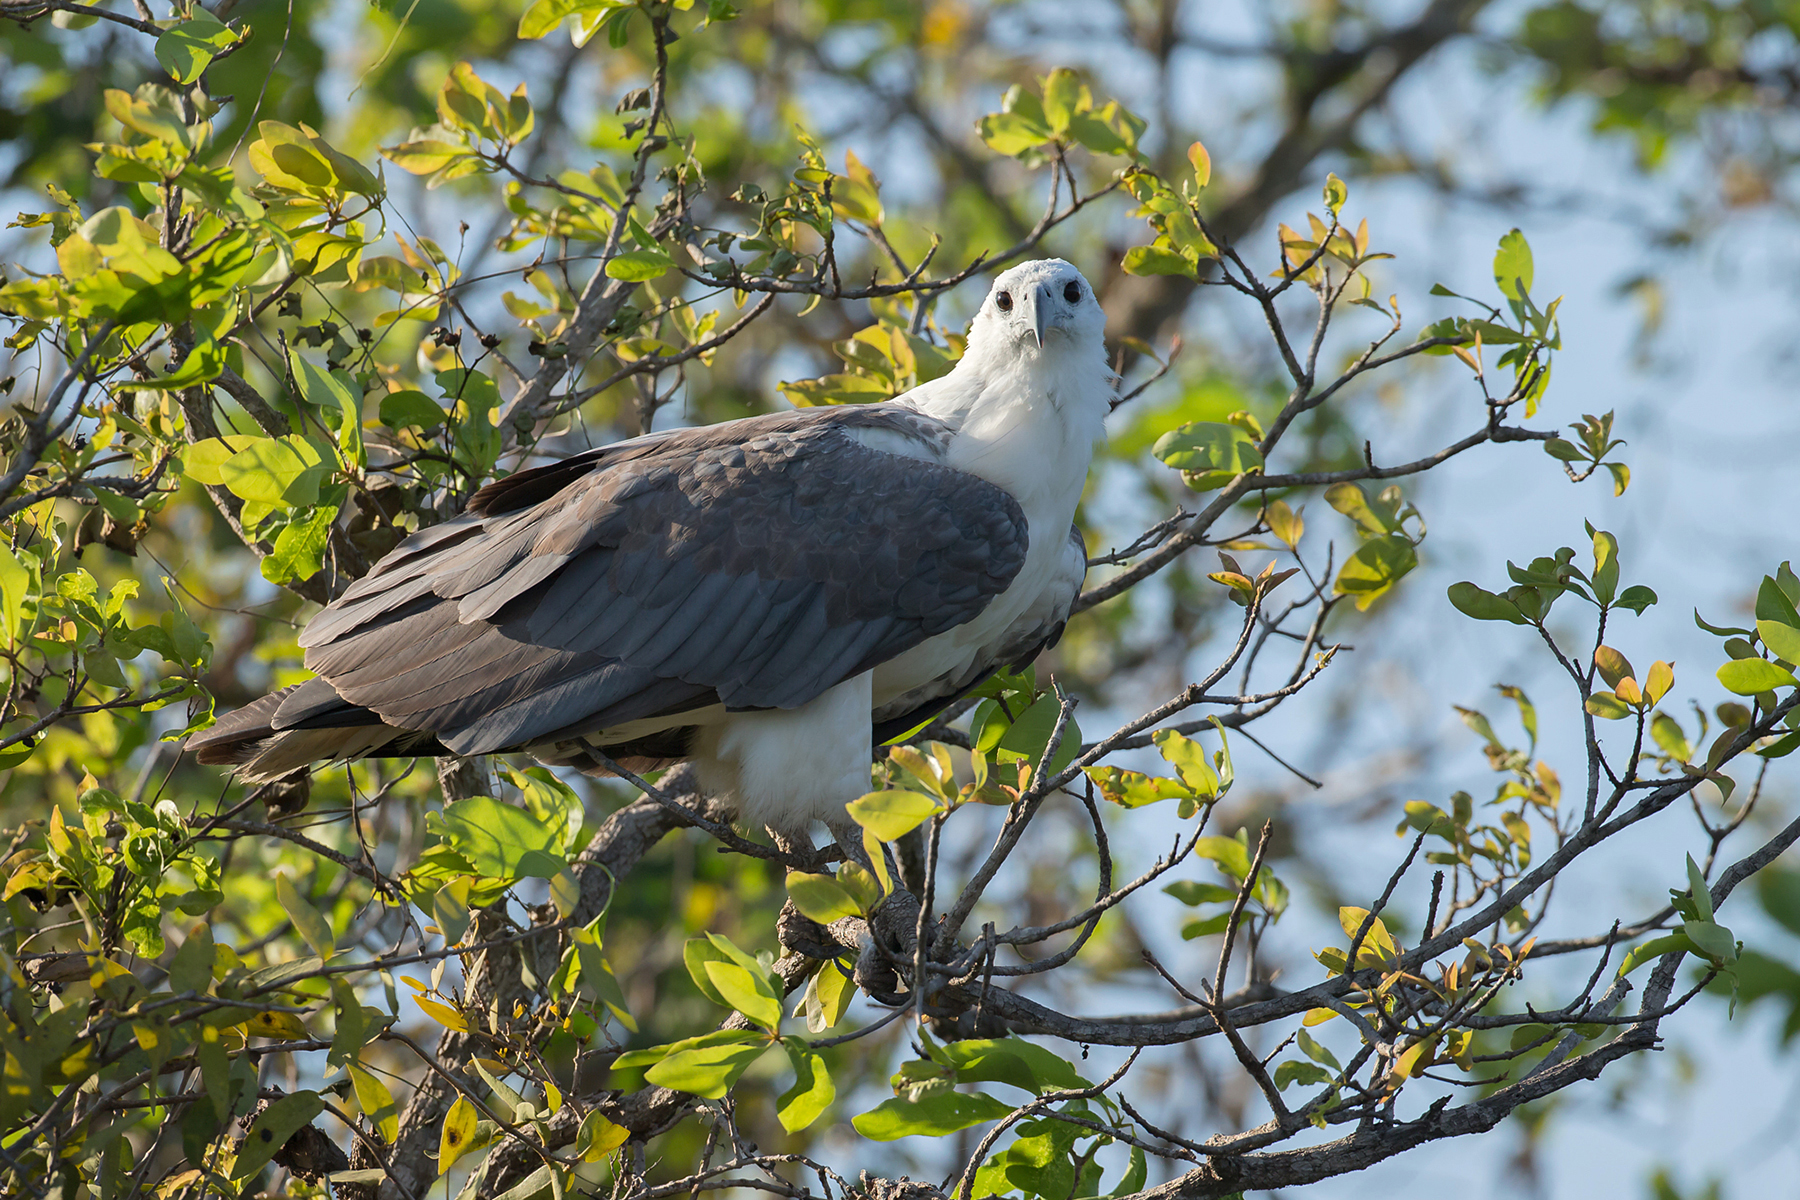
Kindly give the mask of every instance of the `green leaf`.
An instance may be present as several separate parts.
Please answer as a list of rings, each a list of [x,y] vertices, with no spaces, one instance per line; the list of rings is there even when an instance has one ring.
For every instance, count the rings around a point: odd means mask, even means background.
[[[542,38],[552,32],[569,16],[584,14],[602,14],[629,5],[630,0],[534,0],[525,10],[520,19],[517,37],[527,40]],[[598,28],[598,20],[588,23],[593,28]]]
[[[4,635],[5,643],[9,648],[15,644],[21,629],[23,605],[30,589],[30,572],[6,544],[0,544],[0,634]]]
[[[288,435],[280,438],[257,439],[220,465],[218,472],[223,486],[242,499],[277,507],[306,507],[317,503],[321,484],[329,470],[324,457],[312,443],[300,435]]]
[[[197,4],[191,7],[192,17],[175,25],[158,36],[154,49],[155,56],[177,84],[193,83],[206,69],[217,53],[236,42],[236,35],[210,12]]]
[[[1183,880],[1166,885],[1162,890],[1184,904],[1192,906],[1212,902],[1234,902],[1238,892],[1234,889],[1215,884]]]
[[[343,370],[324,371],[295,350],[290,356],[295,379],[303,399],[307,402],[338,413],[340,427],[339,444],[349,462],[361,467],[365,461],[361,437],[361,390]]]
[[[314,508],[306,517],[289,522],[276,537],[272,553],[262,560],[259,569],[265,579],[274,584],[284,584],[292,580],[305,580],[318,573],[323,567],[330,540],[330,534],[339,510],[334,504]]]
[[[779,1027],[782,1015],[781,997],[761,970],[751,970],[734,962],[708,961],[703,966],[709,981],[730,1007],[771,1031]]]
[[[1522,625],[1530,622],[1511,601],[1482,589],[1471,582],[1463,581],[1450,586],[1447,595],[1454,607],[1465,615],[1478,620],[1502,620]]]
[[[1067,130],[1076,112],[1087,107],[1083,102],[1085,90],[1075,72],[1068,68],[1058,68],[1045,77],[1043,95],[1043,111],[1050,128],[1059,135]]]
[[[1755,615],[1759,622],[1765,620],[1800,628],[1800,613],[1773,577],[1765,576],[1759,588],[1755,606]]]
[[[380,147],[380,153],[403,170],[416,175],[431,175],[460,159],[474,160],[474,155],[463,145],[436,138],[423,138],[408,141],[392,147]]]
[[[1403,524],[1400,518],[1402,503],[1396,486],[1388,488],[1372,503],[1363,488],[1352,482],[1340,482],[1327,489],[1325,496],[1328,503],[1337,511],[1349,518],[1355,524],[1359,536],[1366,539],[1401,533]]]
[[[617,253],[606,265],[606,273],[609,277],[629,282],[642,282],[657,279],[675,267],[674,260],[659,250],[633,250]]]
[[[1136,246],[1127,250],[1123,259],[1123,270],[1128,274],[1138,276],[1177,276],[1197,279],[1197,258],[1191,258],[1175,250],[1159,246]]]
[[[1210,798],[1219,794],[1223,787],[1220,777],[1203,746],[1173,730],[1163,730],[1153,734],[1153,741],[1164,760],[1174,767],[1185,786],[1199,797]]]
[[[919,792],[896,789],[869,793],[847,804],[847,810],[854,821],[882,842],[890,842],[902,836],[942,809],[941,801]]]
[[[1301,1060],[1291,1060],[1279,1063],[1272,1078],[1278,1089],[1284,1090],[1290,1085],[1297,1082],[1307,1086],[1315,1086],[1329,1083],[1335,1077],[1332,1072],[1319,1065]]]
[[[809,1032],[817,1033],[838,1026],[856,992],[856,986],[843,970],[831,963],[826,963],[813,975],[803,996],[803,1005]]]
[[[473,797],[448,805],[434,821],[448,845],[472,865],[478,876],[510,882],[523,877],[552,878],[568,864],[559,853],[563,842],[562,829],[553,829],[529,813],[489,797]]]
[[[1737,958],[1738,950],[1736,941],[1730,930],[1708,919],[1682,922],[1681,931],[1694,946],[1697,952],[1715,964],[1729,964]]]
[[[312,1122],[323,1110],[323,1102],[316,1092],[304,1091],[282,1097],[272,1102],[254,1121],[247,1132],[232,1169],[231,1179],[241,1180],[253,1177],[294,1134]]]
[[[1603,691],[1596,691],[1589,697],[1584,706],[1586,711],[1594,716],[1609,720],[1618,720],[1631,716],[1635,710],[1623,702],[1611,692]]]
[[[1024,761],[1035,769],[1042,758],[1060,713],[1061,703],[1054,693],[1048,693],[1033,703],[1005,730],[994,749],[995,755],[1002,761]],[[1045,768],[1049,776],[1057,774],[1072,761],[1078,752],[1082,739],[1078,725],[1072,717],[1067,723],[1057,753]]]
[[[1241,881],[1248,876],[1250,864],[1250,853],[1246,844],[1238,839],[1219,836],[1210,836],[1199,839],[1195,844],[1194,853],[1215,863],[1229,875]]]
[[[1260,469],[1264,466],[1262,456],[1253,437],[1239,425],[1217,422],[1192,422],[1163,434],[1153,446],[1153,455],[1168,465],[1188,473],[1216,472],[1238,474]]]
[[[1301,1050],[1312,1060],[1337,1071],[1342,1069],[1341,1063],[1329,1049],[1317,1041],[1302,1028],[1296,1031],[1296,1040]]]
[[[1552,457],[1565,462],[1574,462],[1585,461],[1589,458],[1586,453],[1572,443],[1560,438],[1552,438],[1543,443],[1544,451]]]
[[[777,1099],[777,1116],[783,1128],[790,1133],[809,1127],[835,1099],[835,1087],[823,1057],[816,1053],[800,1038],[784,1038],[783,1044],[796,1074],[795,1083]]]
[[[1365,611],[1417,565],[1417,551],[1410,540],[1398,534],[1366,540],[1346,562],[1334,582],[1334,594],[1354,596],[1358,611]]]
[[[655,1064],[644,1074],[647,1082],[711,1099],[723,1098],[748,1067],[768,1049],[769,1044],[763,1036],[745,1031],[739,1035],[739,1040],[675,1051]]]
[[[209,438],[196,442],[181,450],[181,472],[187,477],[206,486],[223,486],[224,480],[221,471],[223,464],[251,444],[269,439],[246,435],[228,435],[221,438]]]
[[[478,1057],[469,1062],[483,1082],[487,1084],[491,1093],[488,1104],[504,1120],[512,1121],[520,1119],[520,1109],[524,1102],[519,1093],[488,1069]]]
[[[465,876],[450,880],[432,895],[431,912],[447,945],[453,946],[461,941],[472,920],[469,908],[470,880]]]
[[[1603,605],[1611,605],[1615,597],[1619,573],[1617,540],[1611,533],[1604,531],[1594,531],[1592,536],[1595,566],[1590,578],[1595,600]]]
[[[1672,933],[1642,943],[1631,950],[1621,963],[1618,974],[1624,977],[1643,964],[1669,953],[1696,953],[1697,949],[1684,933]]]
[[[1666,753],[1684,763],[1692,759],[1693,751],[1680,724],[1672,718],[1659,711],[1652,719],[1651,730],[1653,739]]]
[[[1732,660],[1717,669],[1717,677],[1727,690],[1739,695],[1755,695],[1780,687],[1794,686],[1797,681],[1792,673],[1774,663],[1758,658]]]
[[[978,134],[989,147],[999,154],[1015,156],[1029,152],[1049,142],[1054,135],[1050,129],[1041,122],[1016,112],[986,114],[978,120],[976,127]]]
[[[1074,114],[1070,123],[1069,132],[1077,142],[1095,154],[1121,156],[1131,154],[1131,142],[1091,111]]]
[[[1334,173],[1329,173],[1323,188],[1323,200],[1326,208],[1334,215],[1339,211],[1347,200],[1347,185]]]
[[[1090,1085],[1069,1062],[1043,1047],[1018,1036],[994,1039],[970,1039],[946,1044],[942,1047],[943,1055],[955,1069],[960,1082],[1001,1082],[1041,1095],[1052,1091],[1084,1089]]]
[[[275,895],[297,930],[321,960],[328,960],[335,951],[335,938],[328,922],[308,900],[300,895],[285,874],[279,874],[275,876]]]
[[[830,876],[790,871],[786,879],[787,890],[795,906],[803,915],[823,925],[843,917],[859,915],[862,910],[858,903],[838,881]]]
[[[521,772],[502,765],[501,770],[509,782],[519,789],[524,807],[554,833],[561,830],[560,853],[573,853],[584,822],[584,805],[579,795],[545,768],[533,767]]]
[[[968,1127],[1011,1115],[1012,1107],[983,1093],[966,1093],[944,1089],[924,1092],[918,1099],[893,1097],[851,1121],[857,1132],[874,1141],[891,1141],[902,1137],[918,1135],[942,1137]]]
[[[394,429],[415,428],[428,432],[443,424],[447,415],[440,406],[420,391],[408,389],[387,394],[380,400],[379,417],[382,424]]]
[[[1779,658],[1790,663],[1800,663],[1800,628],[1775,620],[1759,619],[1756,624],[1756,632],[1765,645]]]
[[[1514,228],[1501,238],[1494,261],[1494,276],[1500,291],[1510,300],[1521,301],[1533,284],[1533,262],[1532,253],[1525,237],[1519,229]]]
[[[1686,856],[1685,865],[1695,910],[1702,921],[1711,921],[1714,913],[1710,891],[1703,874],[1691,854]]]
[[[213,967],[216,953],[214,940],[210,926],[203,922],[196,925],[176,953],[169,969],[169,983],[171,991],[177,995],[190,991],[202,992],[209,988],[213,980]]]

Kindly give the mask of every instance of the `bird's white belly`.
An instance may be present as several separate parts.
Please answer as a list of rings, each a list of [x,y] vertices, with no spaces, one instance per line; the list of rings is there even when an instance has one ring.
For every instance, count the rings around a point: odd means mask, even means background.
[[[726,713],[696,729],[692,759],[702,789],[734,806],[740,823],[748,828],[769,828],[802,835],[815,819],[842,826],[847,821],[844,805],[871,789],[870,733],[871,672],[865,671],[835,686],[799,708]]]

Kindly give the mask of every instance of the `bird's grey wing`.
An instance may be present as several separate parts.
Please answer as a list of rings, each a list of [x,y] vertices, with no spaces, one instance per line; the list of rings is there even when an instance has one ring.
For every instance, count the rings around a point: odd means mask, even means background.
[[[857,428],[925,418],[864,410],[807,410],[636,440],[569,464],[519,474],[476,499],[470,514],[410,538],[308,626],[301,639],[309,665],[345,699],[395,726],[431,732],[460,754],[582,734],[718,703],[733,709],[792,707],[936,634],[972,619],[1009,584],[1024,562],[1028,527],[1017,502],[993,484],[929,460],[872,448],[857,439]]]
[[[980,647],[966,670],[936,678],[879,706],[873,715],[873,736],[878,745],[916,728],[967,696],[1001,668],[1020,673],[1043,652],[1058,644],[1086,576],[1087,546],[1078,526],[1071,525],[1056,575],[1017,619],[990,642]]]

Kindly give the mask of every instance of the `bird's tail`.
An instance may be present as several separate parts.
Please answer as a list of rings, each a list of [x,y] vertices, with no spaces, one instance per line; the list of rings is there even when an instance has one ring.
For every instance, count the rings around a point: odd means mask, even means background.
[[[187,744],[201,764],[229,766],[244,783],[266,783],[314,763],[376,757],[436,756],[448,753],[433,734],[386,725],[375,712],[344,700],[324,679],[315,679],[277,691],[220,718],[212,727],[190,738]]]

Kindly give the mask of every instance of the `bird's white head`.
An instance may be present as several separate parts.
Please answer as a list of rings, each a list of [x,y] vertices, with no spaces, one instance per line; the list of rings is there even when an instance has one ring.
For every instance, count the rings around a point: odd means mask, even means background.
[[[1059,357],[1070,349],[1083,356],[1103,352],[1104,315],[1089,283],[1073,265],[1061,259],[1042,259],[1021,264],[999,274],[969,331],[970,352],[981,357],[1030,358]]]

